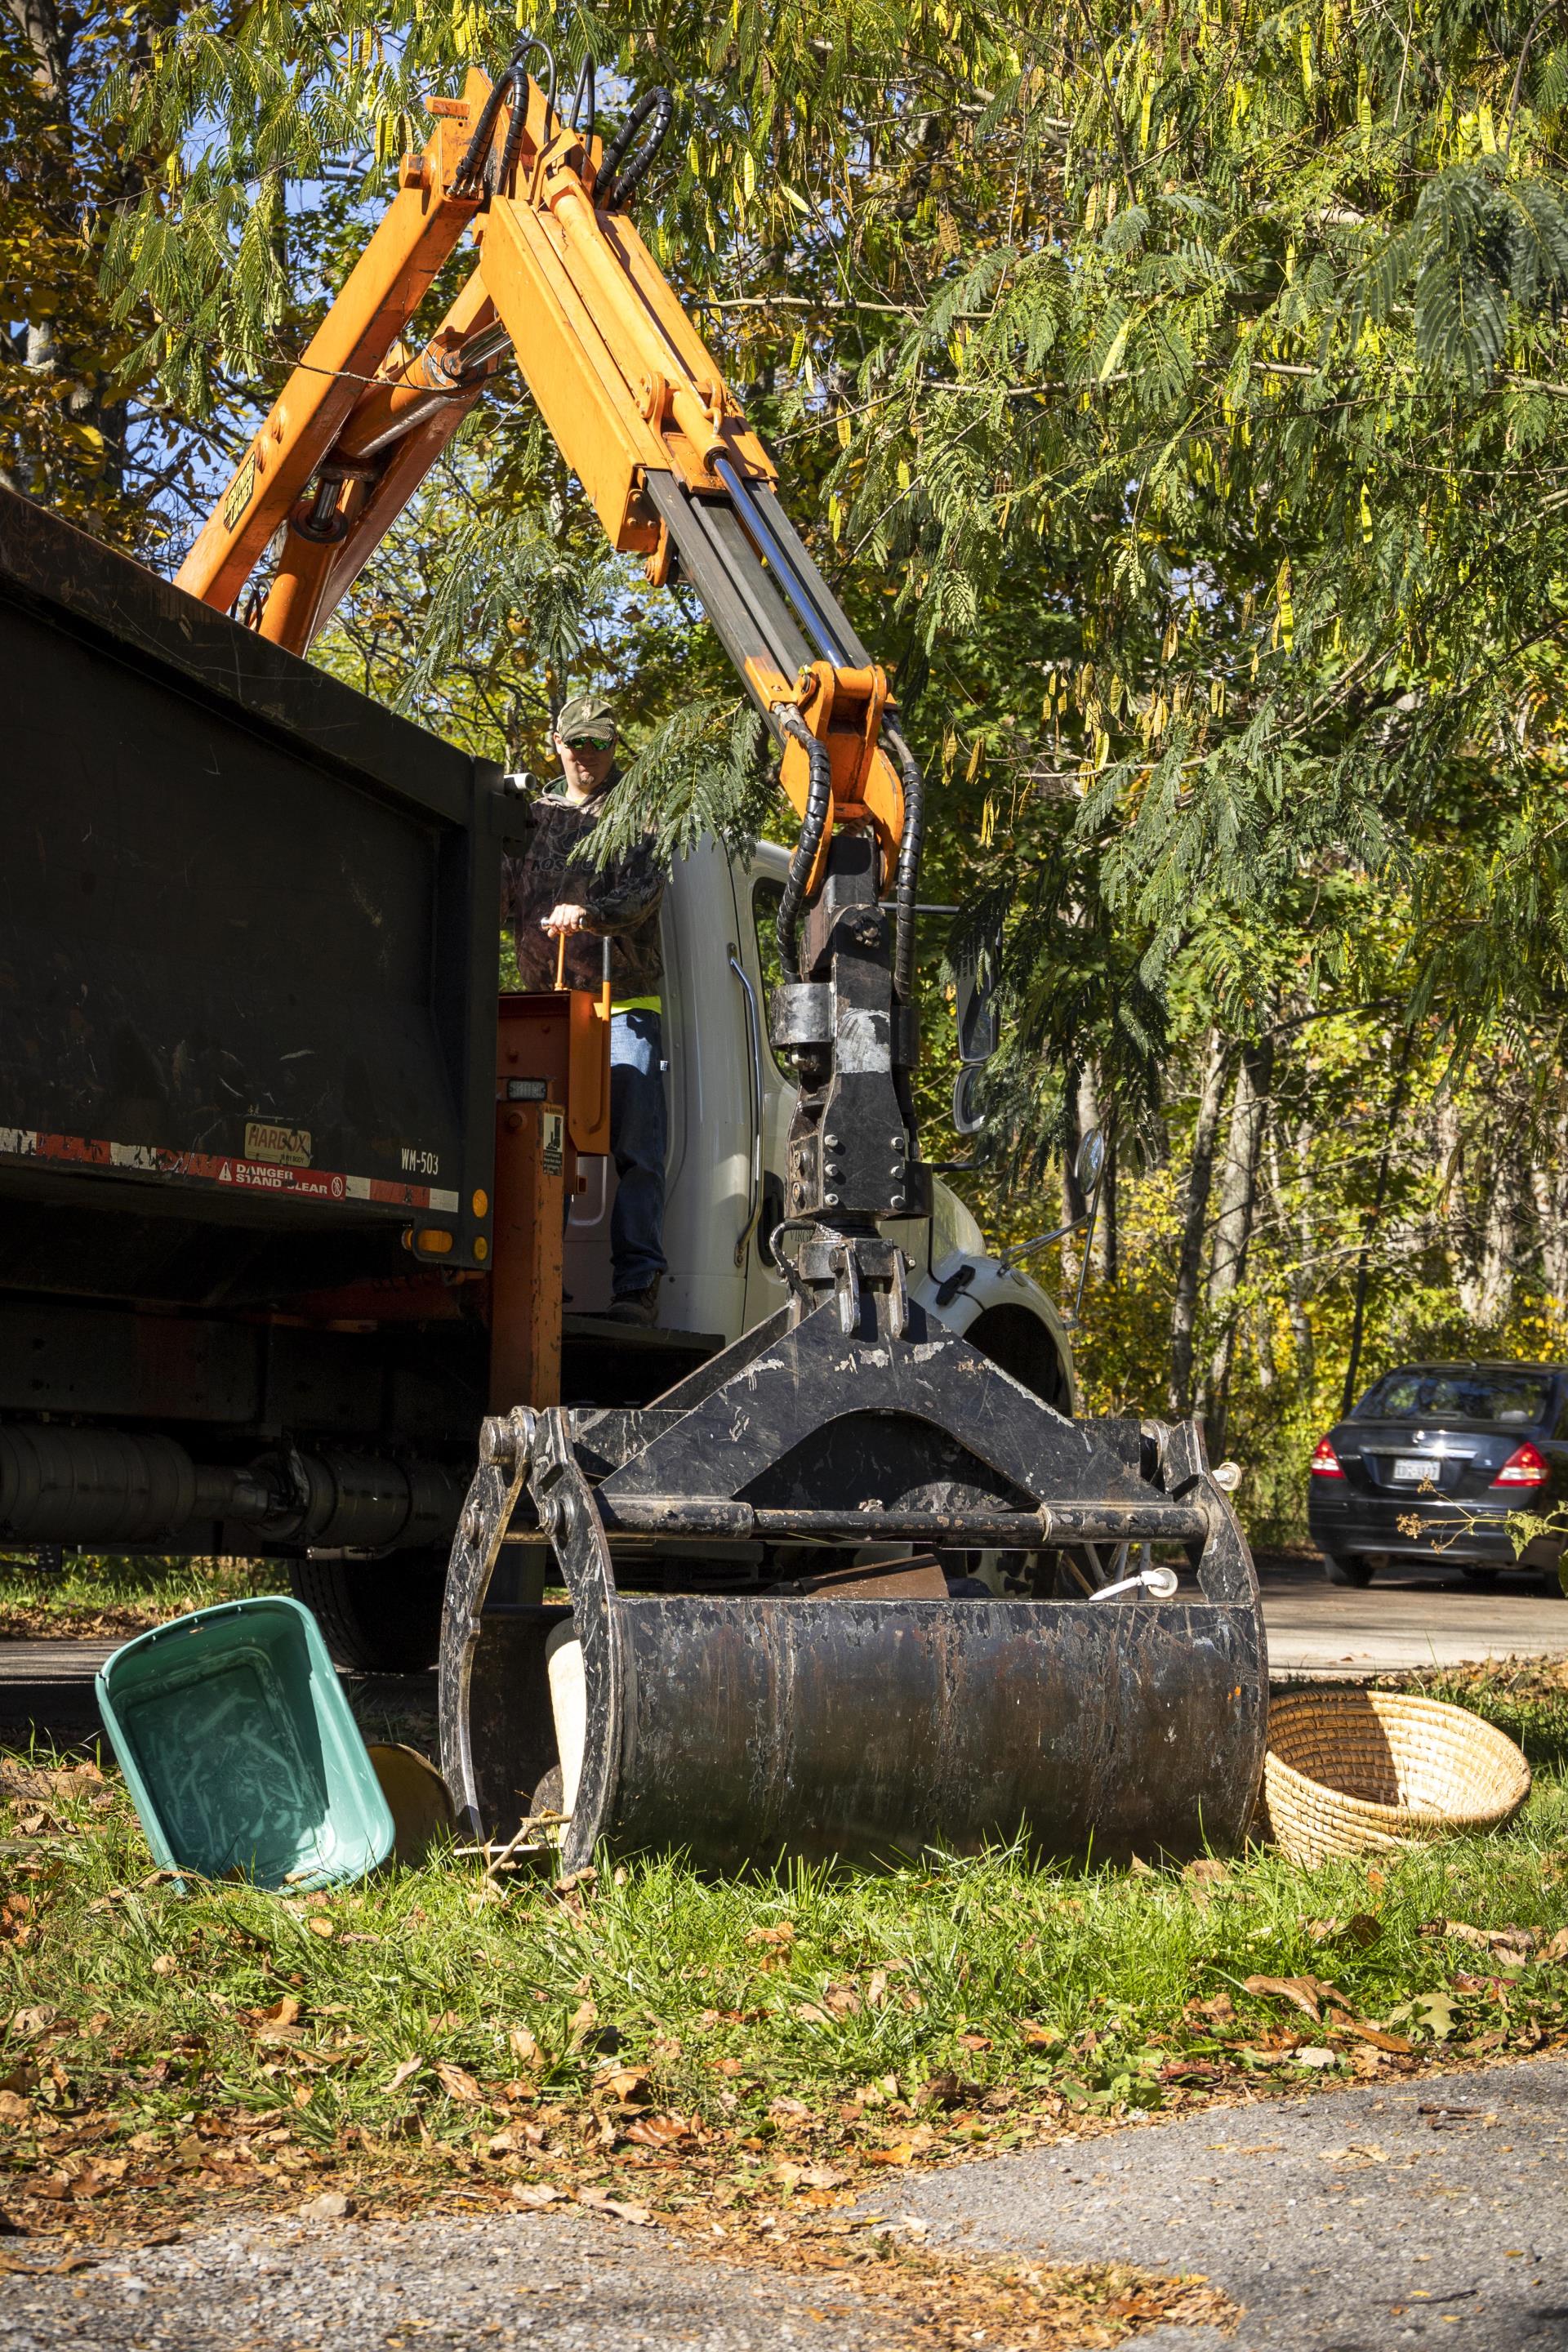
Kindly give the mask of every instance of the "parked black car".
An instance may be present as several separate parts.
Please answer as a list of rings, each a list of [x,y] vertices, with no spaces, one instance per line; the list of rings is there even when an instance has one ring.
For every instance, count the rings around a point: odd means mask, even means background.
[[[1504,1522],[1510,1510],[1545,1514],[1568,1501],[1568,1366],[1482,1360],[1408,1366],[1385,1373],[1319,1443],[1310,1465],[1309,1525],[1331,1582],[1364,1587],[1377,1569],[1395,1559],[1434,1560],[1458,1567],[1468,1579],[1483,1580],[1513,1566],[1549,1570],[1555,1585],[1563,1537],[1539,1538],[1518,1560]]]

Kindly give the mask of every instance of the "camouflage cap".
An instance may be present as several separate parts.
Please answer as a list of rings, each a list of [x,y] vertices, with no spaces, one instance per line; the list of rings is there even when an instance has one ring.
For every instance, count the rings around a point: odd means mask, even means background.
[[[572,697],[562,706],[555,723],[555,733],[559,739],[569,743],[590,734],[618,733],[618,727],[612,703],[605,698],[589,693]]]

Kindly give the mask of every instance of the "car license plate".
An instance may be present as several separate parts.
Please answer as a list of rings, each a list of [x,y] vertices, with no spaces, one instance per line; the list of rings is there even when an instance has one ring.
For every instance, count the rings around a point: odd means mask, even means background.
[[[1393,1464],[1392,1475],[1394,1480],[1404,1482],[1422,1482],[1430,1478],[1435,1485],[1440,1481],[1441,1461],[1432,1457],[1396,1457]]]

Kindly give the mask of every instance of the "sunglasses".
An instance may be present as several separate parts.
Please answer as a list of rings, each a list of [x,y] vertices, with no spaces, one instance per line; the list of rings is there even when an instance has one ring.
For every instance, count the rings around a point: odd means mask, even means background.
[[[581,750],[584,749],[604,750],[613,748],[616,739],[616,734],[612,732],[579,734],[566,740],[570,748]]]

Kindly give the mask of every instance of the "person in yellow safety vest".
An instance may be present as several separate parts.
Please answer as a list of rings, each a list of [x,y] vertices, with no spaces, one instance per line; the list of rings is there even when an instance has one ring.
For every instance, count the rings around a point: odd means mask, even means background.
[[[601,984],[604,938],[611,940],[611,1149],[619,1180],[611,1220],[613,1318],[650,1327],[657,1321],[658,1285],[667,1265],[662,1245],[668,1118],[663,1079],[659,910],[666,881],[647,836],[598,867],[593,859],[591,835],[618,782],[616,719],[609,700],[586,693],[565,701],[556,719],[554,742],[563,774],[560,789],[536,796],[528,810],[528,846],[504,860],[502,909],[512,933],[522,987],[545,991],[555,986],[559,940],[565,940],[564,972],[568,985],[595,991]]]

